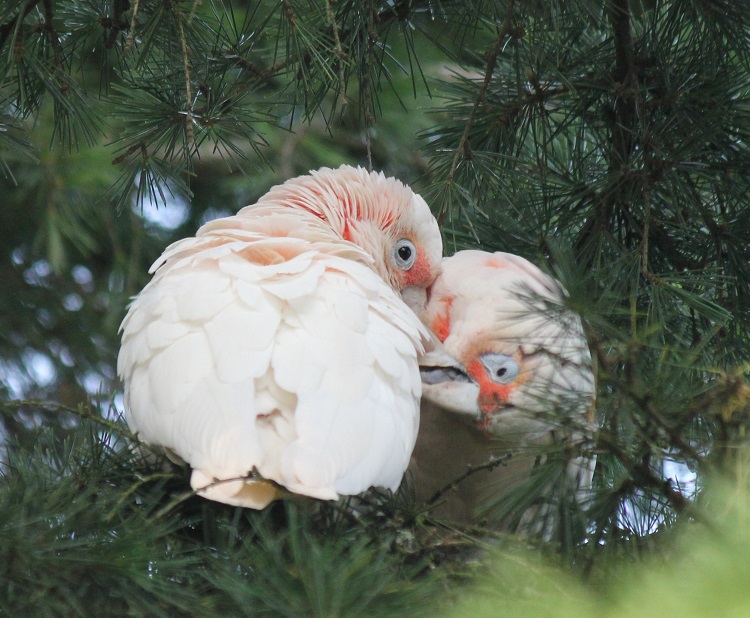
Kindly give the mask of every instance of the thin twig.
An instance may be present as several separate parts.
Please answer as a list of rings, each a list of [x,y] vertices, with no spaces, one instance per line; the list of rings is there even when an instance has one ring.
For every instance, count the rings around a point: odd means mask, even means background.
[[[497,59],[504,44],[506,36],[510,33],[512,26],[512,17],[514,9],[514,2],[511,0],[508,5],[505,17],[497,38],[495,45],[487,56],[486,69],[482,85],[472,108],[467,119],[462,135],[456,148],[448,177],[448,182],[452,181],[458,166],[459,161],[462,155],[466,150],[468,140],[468,136],[473,125],[477,110],[484,101],[493,75]]]
[[[467,466],[466,472],[439,489],[424,503],[429,506],[434,504],[446,493],[453,490],[456,486],[471,476],[482,471],[490,471],[501,465],[505,465],[513,456],[512,452],[507,454],[499,458],[495,458],[479,466]]]
[[[148,153],[145,142],[142,141],[132,145],[122,153],[116,157],[112,161],[112,166],[117,165],[123,161],[128,157],[140,149],[142,158],[145,160],[148,158]]]
[[[667,434],[673,445],[678,447],[684,454],[699,462],[702,461],[702,455],[688,442],[686,442],[680,433],[678,428],[671,426],[658,412],[655,408],[652,402],[648,397],[641,396],[628,388],[624,391],[646,414],[651,422],[653,422]],[[645,432],[645,426],[638,424],[639,428]]]
[[[635,486],[642,488],[649,487],[660,490],[662,494],[669,502],[677,513],[688,513],[696,519],[706,523],[706,518],[696,505],[687,498],[678,490],[673,487],[670,480],[658,477],[653,472],[645,463],[633,461],[622,448],[611,439],[606,432],[600,432],[597,438],[598,443],[605,452],[615,456],[627,471]]]
[[[650,219],[651,219],[649,196],[644,192],[644,219],[641,246],[641,270],[642,274],[647,280],[651,280],[651,274],[648,267],[649,249]]]
[[[120,508],[138,489],[147,484],[157,480],[174,478],[175,474],[171,472],[158,472],[145,477],[139,476],[136,482],[131,485],[126,491],[122,493],[109,513],[104,517],[104,521],[111,521],[118,513]]]
[[[367,61],[364,74],[362,77],[362,92],[363,106],[365,121],[365,138],[368,164],[368,168],[371,172],[373,168],[372,161],[372,138],[371,129],[375,122],[372,92],[372,68],[374,64],[374,46],[378,39],[378,35],[374,28],[375,18],[376,14],[373,0],[369,1],[367,30],[368,46]]]
[[[60,91],[63,93],[67,92],[68,86],[64,81],[63,77],[64,73],[63,52],[58,35],[53,25],[53,12],[51,0],[44,0],[43,4],[44,10],[44,17],[45,21],[44,30],[48,37],[53,51],[54,65],[59,73],[58,77],[60,82]]]
[[[282,4],[286,20],[291,28],[296,28],[296,20],[293,9],[292,4],[290,0],[282,0]]]
[[[122,20],[121,17],[124,12],[123,4],[127,0],[114,0],[114,5],[112,11],[112,17],[101,17],[99,20],[100,25],[104,28],[105,32],[108,28],[110,31],[108,36],[106,36],[104,45],[106,49],[112,49],[116,44],[119,34],[128,27],[128,23]]]
[[[90,409],[86,411],[55,402],[40,400],[8,400],[10,401],[0,402],[0,409],[8,409],[22,407],[31,407],[44,408],[59,411],[67,412],[83,418],[89,419],[112,430],[135,440],[137,439],[127,428],[122,425],[95,414]]]
[[[140,0],[134,0],[132,9],[130,26],[126,39],[124,50],[125,54],[133,48],[135,36],[137,19],[139,8],[139,4]]]
[[[267,79],[271,77],[280,70],[284,69],[290,65],[291,61],[287,60],[277,63],[266,69],[263,68],[253,63],[241,58],[232,58],[239,68],[246,70],[263,79]]]
[[[191,10],[187,20],[187,24],[190,25],[196,13],[198,7],[202,4],[202,0],[194,0]]]
[[[229,483],[240,481],[248,482],[249,481],[268,483],[285,492],[285,488],[271,480],[264,478],[255,469],[247,475],[241,475],[229,478],[218,479],[199,488],[188,491],[178,496],[157,512],[155,516],[157,519],[167,514],[175,507],[187,500],[195,496],[199,496],[207,490]]]
[[[186,112],[185,121],[186,141],[189,149],[195,146],[195,137],[193,123],[193,97],[191,79],[190,63],[187,44],[186,37],[182,21],[182,14],[175,7],[174,15],[177,26],[182,55],[184,79],[185,81],[186,103],[187,108]]]
[[[514,0],[509,0],[504,19],[498,34],[496,42],[492,49],[486,56],[486,68],[482,85],[466,121],[462,135],[456,148],[449,172],[446,180],[446,184],[452,183],[460,161],[462,157],[467,158],[467,153],[471,153],[471,148],[468,137],[473,126],[478,108],[485,100],[494,71],[497,60],[507,37],[512,32],[513,24]],[[438,218],[438,223],[442,223],[445,212],[440,212]]]
[[[339,81],[337,95],[337,100],[343,109],[346,105],[344,64],[348,56],[344,51],[341,42],[335,14],[332,7],[331,0],[326,0],[326,13],[332,32],[334,40],[334,52],[338,60],[338,79]]]

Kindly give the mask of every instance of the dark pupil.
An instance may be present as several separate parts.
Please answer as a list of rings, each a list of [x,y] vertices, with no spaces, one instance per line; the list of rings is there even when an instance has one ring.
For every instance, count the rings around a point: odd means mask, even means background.
[[[403,261],[407,261],[411,258],[412,252],[411,248],[407,246],[401,246],[397,251],[398,255]]]
[[[507,368],[503,367],[499,369],[498,369],[496,373],[497,377],[502,377],[506,374],[507,370]]]

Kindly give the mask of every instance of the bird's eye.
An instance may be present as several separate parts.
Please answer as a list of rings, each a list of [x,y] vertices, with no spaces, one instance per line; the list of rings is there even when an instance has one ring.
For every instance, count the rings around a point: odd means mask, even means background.
[[[391,258],[395,267],[400,270],[409,270],[415,262],[417,257],[417,251],[413,241],[403,238],[398,240],[397,240],[393,247]]]
[[[513,357],[501,354],[489,353],[481,356],[481,362],[487,370],[490,377],[494,382],[501,384],[508,384],[514,381],[518,376],[520,369],[519,365]]]

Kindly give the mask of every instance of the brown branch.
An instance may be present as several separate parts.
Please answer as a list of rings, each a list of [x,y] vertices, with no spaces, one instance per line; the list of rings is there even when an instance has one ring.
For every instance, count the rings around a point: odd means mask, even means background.
[[[617,392],[622,393],[637,405],[648,417],[652,421],[666,433],[673,444],[682,450],[687,456],[691,457],[697,461],[701,461],[701,456],[692,445],[685,441],[680,433],[680,427],[689,422],[696,415],[694,410],[681,425],[674,426],[669,424],[656,409],[649,395],[642,395],[636,392],[635,387],[627,382],[608,380],[607,384]],[[613,358],[604,350],[600,340],[595,333],[588,329],[586,334],[598,365],[601,369],[609,374],[613,374],[615,363],[621,362],[626,364],[626,372],[628,371],[627,364],[627,359]],[[645,433],[645,427],[639,423],[635,423],[637,427]],[[632,383],[632,377],[628,380]]]
[[[269,78],[279,71],[287,67],[291,64],[291,61],[286,60],[273,65],[267,69],[265,69],[251,62],[241,58],[234,59],[237,66],[252,73],[257,76],[263,79],[267,79]]]
[[[182,15],[176,6],[172,5],[174,12],[174,16],[177,27],[182,57],[184,79],[185,83],[186,106],[185,123],[185,128],[186,140],[188,148],[195,147],[195,137],[193,123],[193,94],[192,90],[190,62],[189,55],[184,27],[182,21]]]
[[[649,282],[655,285],[659,285],[663,284],[663,280],[649,269],[649,244],[650,228],[652,220],[651,214],[649,182],[647,178],[645,181],[646,185],[643,190],[644,210],[644,218],[641,243],[641,275]]]
[[[140,0],[134,0],[132,8],[130,25],[124,48],[125,53],[129,52],[134,46],[134,42],[136,29],[136,25],[139,8],[139,4]]]
[[[579,235],[575,246],[577,254],[581,255],[598,233],[609,228],[614,205],[623,183],[621,171],[632,155],[635,144],[635,128],[640,97],[634,46],[631,25],[631,10],[629,0],[612,0],[609,14],[613,35],[615,58],[615,66],[612,73],[612,85],[614,97],[608,120],[611,126],[611,143],[608,155],[609,161],[608,170],[612,178],[608,183],[608,188],[594,208]]]
[[[284,11],[285,16],[290,27],[295,29],[296,25],[296,20],[291,2],[290,0],[282,0],[282,4]]]
[[[666,433],[672,444],[680,449],[686,455],[698,462],[702,460],[700,453],[690,444],[683,439],[679,427],[674,427],[665,420],[654,407],[653,403],[648,396],[643,396],[628,390],[624,393],[629,396],[646,414],[649,420]],[[645,436],[647,427],[636,421],[636,424]]]
[[[193,0],[193,5],[192,5],[190,13],[187,20],[187,24],[190,25],[197,11],[198,7],[202,4],[202,0]]]
[[[148,159],[148,154],[145,142],[142,141],[129,147],[127,150],[113,159],[111,164],[114,166],[119,164],[123,161],[129,156],[139,150],[141,151],[141,155],[143,159]]]
[[[110,32],[106,39],[104,45],[106,49],[112,49],[115,45],[120,32],[128,28],[128,22],[122,20],[121,16],[125,11],[123,4],[124,0],[115,0],[113,8],[113,18],[105,17],[100,18],[99,22],[105,30],[110,28]]]
[[[613,125],[613,139],[612,156],[610,160],[610,170],[618,170],[620,165],[629,159],[634,145],[633,135],[634,123],[636,116],[636,99],[638,95],[638,83],[634,47],[631,28],[631,16],[629,0],[613,0],[610,9],[610,20],[612,25],[615,50],[615,67],[612,75],[616,97],[614,104],[615,119]]]

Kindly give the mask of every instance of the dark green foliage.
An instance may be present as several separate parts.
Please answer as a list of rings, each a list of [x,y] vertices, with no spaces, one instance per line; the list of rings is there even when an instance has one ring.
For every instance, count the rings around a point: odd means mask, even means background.
[[[0,609],[6,615],[57,615],[242,616],[427,616],[436,606],[434,579],[423,573],[419,562],[408,566],[401,559],[392,532],[374,527],[380,517],[359,520],[317,505],[314,500],[280,503],[262,513],[227,507],[185,493],[186,470],[148,463],[133,448],[133,441],[119,423],[102,423],[84,417],[63,441],[50,430],[40,430],[31,449],[11,446],[0,486]]]
[[[567,304],[584,318],[597,368],[597,418],[595,495],[582,512],[564,484],[565,451],[514,453],[543,460],[527,483],[488,508],[488,516],[515,522],[549,481],[558,489],[551,508],[561,525],[545,548],[599,583],[614,559],[630,559],[669,545],[675,524],[710,525],[716,516],[702,490],[711,474],[736,473],[750,415],[747,361],[750,356],[750,176],[750,3],[745,0],[557,0],[553,1],[379,0],[180,1],[176,0],[6,0],[0,4],[0,387],[2,440],[13,445],[3,463],[0,544],[4,611],[10,614],[412,615],[450,601],[432,593],[435,578],[447,589],[481,554],[487,529],[458,531],[403,495],[382,499],[374,513],[353,519],[342,509],[300,501],[256,515],[190,497],[185,474],[133,457],[122,426],[80,420],[81,404],[110,419],[108,401],[119,402],[114,366],[118,326],[129,298],[146,283],[148,267],[171,240],[193,233],[200,224],[251,203],[274,183],[323,165],[368,164],[416,185],[440,218],[448,253],[467,246],[521,253],[561,280],[569,293]]]

